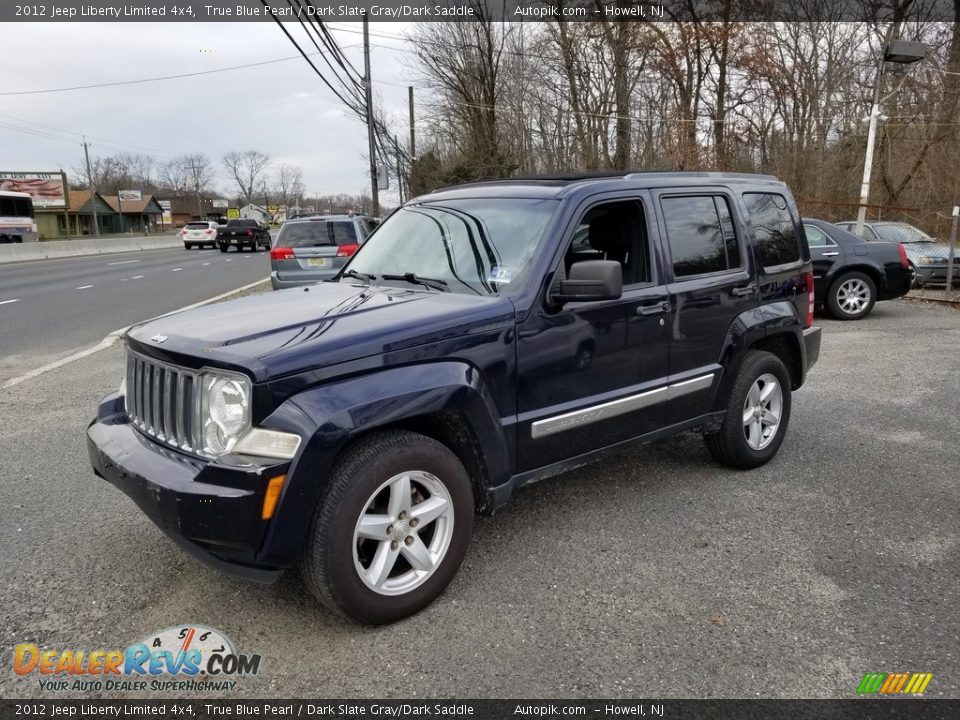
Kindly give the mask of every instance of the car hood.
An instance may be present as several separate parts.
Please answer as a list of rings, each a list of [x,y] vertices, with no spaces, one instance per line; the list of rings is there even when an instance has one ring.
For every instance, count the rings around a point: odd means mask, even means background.
[[[196,367],[206,364],[231,367],[248,371],[258,381],[422,345],[511,325],[514,321],[514,306],[508,298],[466,295],[392,287],[339,283],[321,283],[311,286],[273,292],[210,305],[157,318],[127,330],[127,343],[135,349],[169,362]]]

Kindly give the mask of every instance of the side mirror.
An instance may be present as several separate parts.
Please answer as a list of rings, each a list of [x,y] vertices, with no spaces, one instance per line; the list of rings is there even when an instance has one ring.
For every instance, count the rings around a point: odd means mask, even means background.
[[[622,294],[622,267],[619,262],[606,260],[591,260],[574,263],[571,267],[568,278],[560,282],[558,290],[550,295],[553,302],[586,302],[619,299]]]

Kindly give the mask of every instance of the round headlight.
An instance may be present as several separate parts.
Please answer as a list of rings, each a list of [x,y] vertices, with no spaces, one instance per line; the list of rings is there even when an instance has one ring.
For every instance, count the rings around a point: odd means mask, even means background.
[[[204,443],[208,452],[218,455],[229,451],[249,428],[250,418],[250,391],[248,382],[237,378],[214,375],[205,376],[205,416],[203,430]]]

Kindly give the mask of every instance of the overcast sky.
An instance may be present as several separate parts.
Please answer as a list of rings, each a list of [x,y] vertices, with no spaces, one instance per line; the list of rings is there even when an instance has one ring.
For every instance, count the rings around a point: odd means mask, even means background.
[[[215,161],[219,189],[237,191],[219,161],[225,151],[254,149],[267,153],[274,163],[290,163],[302,166],[307,195],[359,192],[369,188],[366,127],[347,112],[301,57],[289,61],[195,77],[56,93],[0,96],[0,170],[65,170],[71,180],[84,159],[79,133],[87,134],[93,154],[111,154],[119,150],[146,153],[161,161],[183,152],[202,151]],[[8,25],[1,30],[0,76],[4,79],[0,92],[30,91],[141,79],[242,65],[299,54],[274,22],[228,23],[45,23]],[[407,85],[411,76],[411,56],[404,40],[381,36],[406,36],[410,27],[403,23],[371,23],[371,59],[375,90],[387,115],[396,118],[401,139],[407,136]],[[363,71],[361,23],[329,23],[341,47],[359,71]],[[298,23],[286,26],[305,50],[315,51]],[[388,204],[398,201],[394,187],[380,196]]]

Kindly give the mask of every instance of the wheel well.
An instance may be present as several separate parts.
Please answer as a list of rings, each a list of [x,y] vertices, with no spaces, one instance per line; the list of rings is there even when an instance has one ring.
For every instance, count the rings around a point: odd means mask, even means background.
[[[486,511],[487,501],[488,473],[482,450],[469,422],[463,414],[453,411],[442,411],[408,418],[376,429],[400,429],[418,433],[429,437],[448,447],[458,458],[464,466],[470,478],[473,488],[475,507],[478,512]]]
[[[802,381],[802,357],[797,339],[788,333],[782,333],[759,339],[747,349],[755,349],[769,352],[779,357],[786,367],[790,375],[792,391],[798,389]]]
[[[868,265],[853,265],[845,267],[836,273],[835,277],[831,280],[830,287],[831,289],[838,279],[850,272],[859,272],[868,276],[874,283],[878,296],[884,292],[884,279],[876,268]]]

